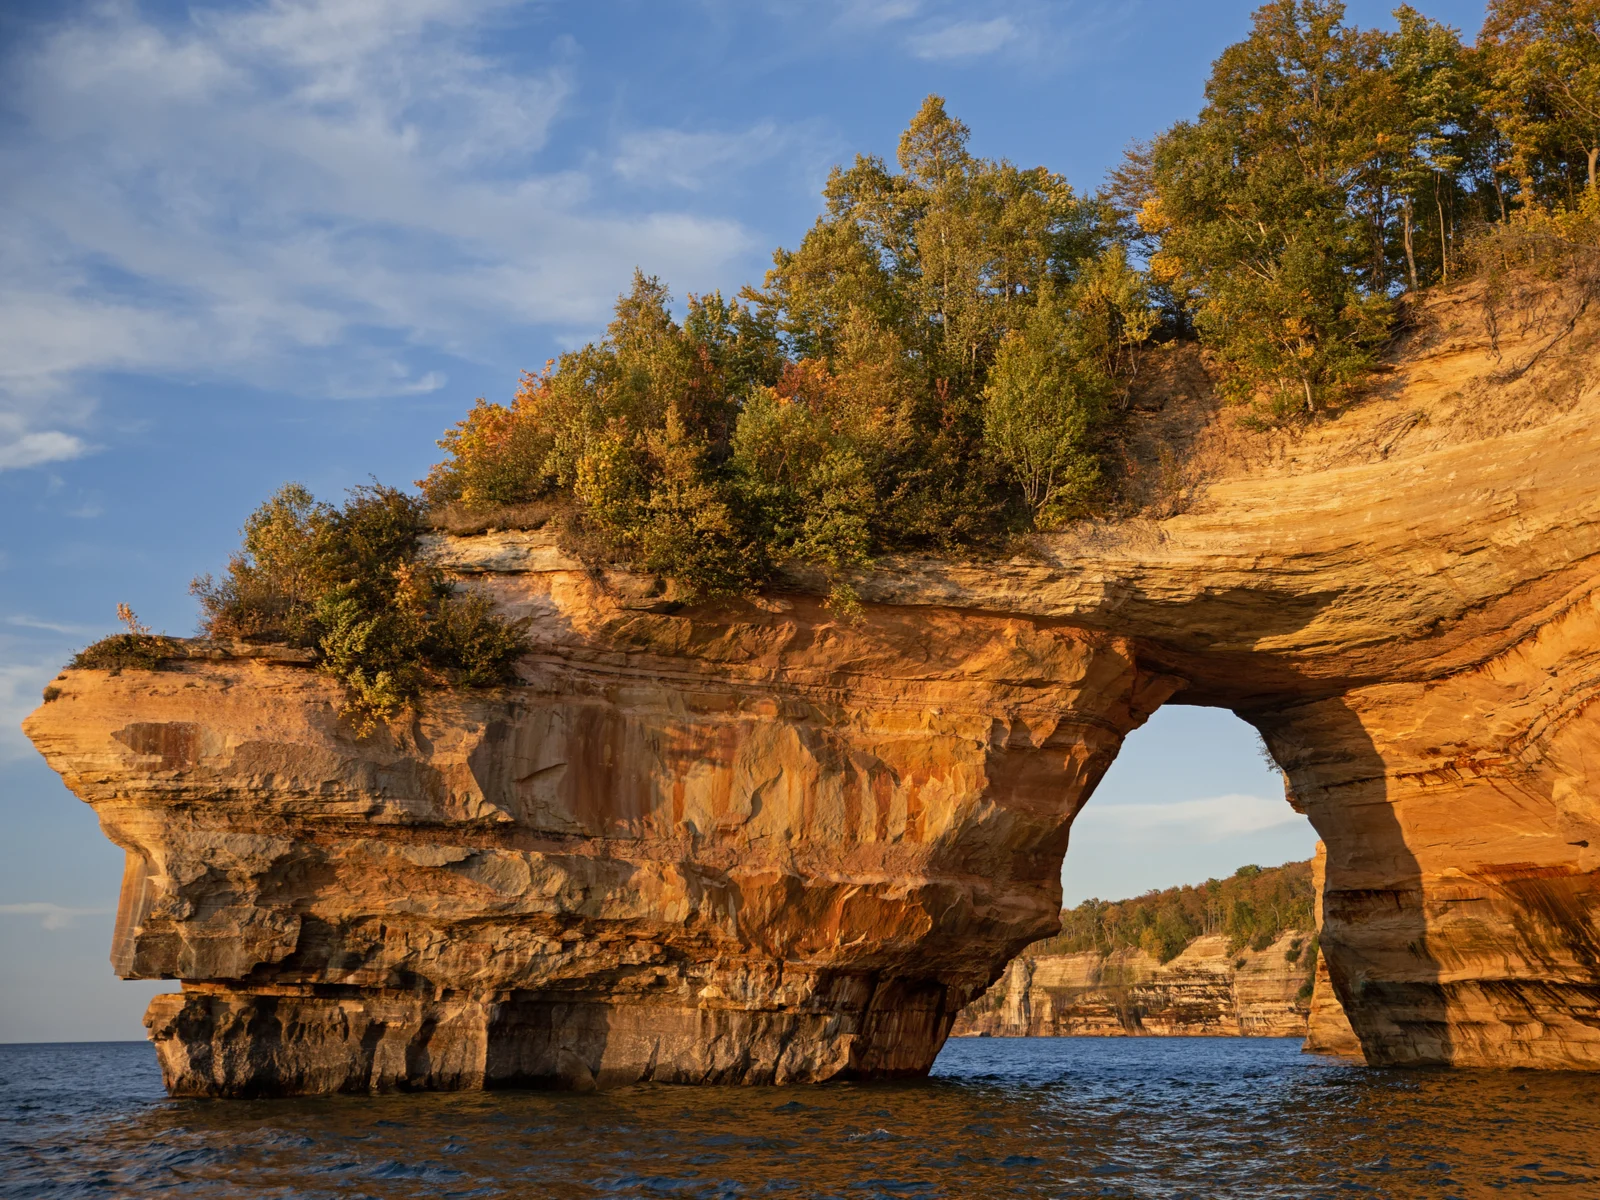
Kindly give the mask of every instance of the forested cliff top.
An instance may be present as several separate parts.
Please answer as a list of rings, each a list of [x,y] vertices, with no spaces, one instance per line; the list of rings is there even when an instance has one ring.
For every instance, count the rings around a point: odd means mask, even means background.
[[[1391,390],[1397,365],[1445,361],[1463,328],[1497,353],[1504,326],[1556,342],[1578,324],[1600,279],[1600,4],[1593,0],[1495,0],[1475,41],[1404,6],[1392,32],[1356,28],[1332,0],[1278,0],[1257,10],[1250,35],[1216,59],[1201,112],[1134,148],[1097,191],[1077,189],[1056,172],[978,156],[969,129],[930,95],[902,135],[894,163],[862,155],[829,176],[822,214],[794,249],[779,249],[761,284],[673,303],[665,282],[638,275],[602,339],[529,372],[509,403],[481,400],[440,441],[446,455],[412,495],[375,485],[337,509],[290,485],[249,518],[242,548],[221,579],[196,581],[207,634],[303,644],[349,686],[353,707],[373,718],[397,712],[429,684],[504,682],[522,646],[516,631],[417,558],[422,531],[552,526],[581,558],[659,573],[687,600],[756,591],[797,563],[816,571],[841,618],[860,606],[852,575],[886,554],[981,556],[1024,550],[1032,534],[1193,505],[1220,461],[1284,471],[1303,459],[1382,458],[1400,440],[1446,439],[1524,421],[1517,384],[1541,348],[1508,365],[1492,400],[1413,369],[1408,383],[1438,390],[1441,404],[1360,418],[1363,401]]]

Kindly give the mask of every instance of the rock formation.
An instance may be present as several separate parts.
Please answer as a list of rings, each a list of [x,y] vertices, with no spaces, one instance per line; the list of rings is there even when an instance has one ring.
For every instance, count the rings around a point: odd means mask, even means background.
[[[1593,764],[1600,763],[1600,430],[1593,319],[1552,288],[1486,329],[1473,292],[1438,299],[1371,400],[1302,435],[1242,435],[1210,408],[1192,352],[1163,350],[1136,429],[1179,450],[1183,471],[1157,473],[1145,515],[1043,538],[1030,556],[992,562],[886,561],[856,582],[867,608],[858,623],[834,618],[798,573],[781,595],[677,609],[647,580],[589,573],[538,532],[439,541],[440,561],[534,626],[521,686],[490,694],[437,694],[411,722],[361,741],[338,718],[340,695],[304,665],[198,646],[160,672],[64,672],[26,730],[129,856],[112,960],[121,975],[182,980],[148,1015],[169,1088],[177,1094],[255,1094],[550,1082],[579,1087],[634,1079],[775,1082],[924,1072],[963,1006],[987,989],[1021,947],[1054,931],[1069,824],[1129,731],[1165,701],[1227,706],[1259,729],[1327,848],[1322,943],[1329,979],[1369,1062],[1600,1068],[1600,804]]]
[[[1245,948],[1232,953],[1226,936],[1210,935],[1197,938],[1165,965],[1143,950],[1024,955],[1012,960],[999,982],[959,1014],[951,1036],[1248,1036],[1301,1037],[1308,1033],[1306,1006],[1299,995],[1307,975],[1300,957],[1309,945],[1311,933],[1290,931],[1260,952]]]
[[[193,657],[158,672],[66,672],[28,730],[129,856],[113,959],[122,975],[184,979],[184,993],[156,1000],[148,1019],[171,1089],[181,1094],[653,1080],[771,1082],[922,1072],[957,1013],[1022,946],[1054,930],[1069,817],[1112,759],[1122,735],[1168,696],[1177,681],[1141,670],[1126,639],[1032,619],[892,607],[843,625],[805,596],[674,615],[648,611],[530,537],[498,537],[447,548],[462,571],[512,566],[485,584],[509,610],[533,618],[538,650],[525,661],[525,686],[492,696],[438,696],[410,726],[358,741],[339,719],[340,693],[319,673],[255,659]]]
[[[1313,988],[1307,1019],[1306,1039],[1303,1047],[1307,1052],[1363,1059],[1362,1047],[1335,992],[1326,959],[1319,954],[1313,973]],[[1324,917],[1323,898],[1326,876],[1326,845],[1319,841],[1312,863],[1313,886],[1315,895],[1315,915],[1319,930]]]

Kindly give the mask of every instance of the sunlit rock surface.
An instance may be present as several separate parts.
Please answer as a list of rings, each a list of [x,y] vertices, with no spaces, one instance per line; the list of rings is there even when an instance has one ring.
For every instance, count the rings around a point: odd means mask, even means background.
[[[802,574],[759,601],[674,610],[651,580],[589,574],[537,532],[439,542],[439,559],[532,625],[537,644],[516,689],[436,697],[412,723],[361,742],[338,720],[338,691],[312,669],[264,658],[190,657],[158,672],[65,672],[26,730],[129,856],[112,962],[123,976],[181,979],[183,992],[154,1002],[148,1021],[174,1093],[248,1094],[547,1082],[579,1087],[633,1080],[780,1082],[924,1072],[963,1005],[982,994],[1023,946],[1055,931],[1068,826],[1129,731],[1166,700],[1227,706],[1259,729],[1327,848],[1322,944],[1330,985],[1370,1063],[1600,1068],[1600,765],[1600,431],[1594,324],[1552,291],[1528,294],[1489,339],[1472,292],[1438,301],[1369,402],[1305,434],[1245,435],[1210,407],[1191,351],[1158,350],[1131,428],[1176,449],[1184,470],[1162,473],[1141,516],[1042,539],[1034,556],[994,562],[887,561],[858,581],[866,613],[853,625],[824,611]]]
[[[953,1036],[1305,1036],[1309,1003],[1300,994],[1308,978],[1304,956],[1310,948],[1311,932],[1288,931],[1260,952],[1246,947],[1232,951],[1226,936],[1210,935],[1196,938],[1165,965],[1142,949],[1023,956],[1013,959],[996,985],[958,1015]]]
[[[1302,1048],[1307,1052],[1359,1059],[1364,1058],[1361,1044],[1334,990],[1331,976],[1325,958],[1318,956],[1313,977],[1313,988],[1307,1020],[1307,1034]],[[1323,901],[1326,873],[1326,845],[1319,841],[1312,862],[1312,876],[1316,907],[1315,914],[1319,927],[1324,916]]]
[[[557,571],[504,576],[493,584],[508,609],[533,616],[538,650],[524,665],[525,686],[496,695],[437,697],[413,724],[359,742],[339,719],[339,690],[313,670],[195,657],[158,672],[67,672],[29,730],[129,857],[113,959],[122,975],[184,979],[184,993],[156,1000],[148,1019],[173,1091],[235,1093],[553,1082],[576,1086],[631,1080],[786,1082],[925,1071],[959,1011],[1023,945],[1055,929],[1068,822],[1128,731],[1168,696],[1176,681],[1141,669],[1125,639],[1027,618],[888,608],[843,626],[805,596],[674,616],[626,608],[571,564]]]

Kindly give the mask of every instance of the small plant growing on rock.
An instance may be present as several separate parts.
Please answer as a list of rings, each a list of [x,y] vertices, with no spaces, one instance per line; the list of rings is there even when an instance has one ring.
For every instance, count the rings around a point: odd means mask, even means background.
[[[125,669],[157,670],[163,660],[182,656],[182,647],[176,640],[165,635],[152,635],[127,603],[118,603],[116,612],[126,631],[100,639],[76,654],[68,664],[75,669],[105,669],[116,675]]]

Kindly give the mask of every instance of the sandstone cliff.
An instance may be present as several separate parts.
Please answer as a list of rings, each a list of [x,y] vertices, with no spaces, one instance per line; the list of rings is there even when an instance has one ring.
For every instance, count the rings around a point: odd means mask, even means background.
[[[1326,959],[1319,955],[1314,969],[1312,994],[1307,1019],[1307,1035],[1303,1048],[1308,1052],[1363,1059],[1362,1046],[1336,994]],[[1324,913],[1322,897],[1325,889],[1327,852],[1325,843],[1318,842],[1312,864],[1314,889],[1316,894],[1316,918],[1320,929]]]
[[[1246,441],[1198,395],[1150,400],[1145,432],[1183,446],[1193,472],[1154,488],[1146,515],[1042,539],[1031,556],[988,563],[888,561],[856,582],[867,609],[855,624],[824,611],[802,571],[782,596],[675,609],[649,580],[590,573],[539,532],[440,540],[435,552],[461,579],[532,622],[536,644],[514,689],[434,697],[412,722],[363,740],[340,721],[333,686],[304,666],[201,649],[157,672],[64,672],[26,731],[129,856],[112,962],[121,974],[183,981],[148,1017],[173,1092],[249,1094],[553,1081],[575,1087],[634,1079],[780,1081],[925,1072],[961,1008],[984,992],[1022,947],[1054,931],[1069,824],[1128,733],[1166,700],[1227,706],[1259,729],[1327,848],[1322,944],[1331,985],[1369,1062],[1600,1068],[1600,806],[1593,764],[1600,761],[1600,389],[1594,380],[1596,320],[1550,288],[1489,328],[1471,291],[1436,300],[1377,396],[1308,434]]]
[[[1018,956],[993,987],[959,1014],[951,1036],[1304,1036],[1307,1032],[1307,1004],[1299,996],[1307,975],[1301,957],[1311,934],[1288,931],[1265,950],[1230,952],[1228,938],[1216,934],[1197,938],[1165,965],[1141,949]]]
[[[461,570],[524,565],[485,582],[510,611],[531,616],[538,649],[524,664],[525,686],[492,696],[439,696],[412,725],[360,740],[340,720],[338,691],[316,672],[248,659],[192,657],[158,672],[65,672],[28,731],[129,856],[113,961],[124,976],[182,978],[184,993],[156,1000],[148,1020],[177,1093],[473,1086],[507,1082],[784,1081],[925,1071],[956,1013],[1019,948],[1054,929],[1069,816],[1109,763],[1120,738],[1170,693],[1175,681],[1141,670],[1124,639],[1027,619],[891,607],[842,625],[805,596],[675,615],[647,612],[550,551],[502,537],[452,549]]]

